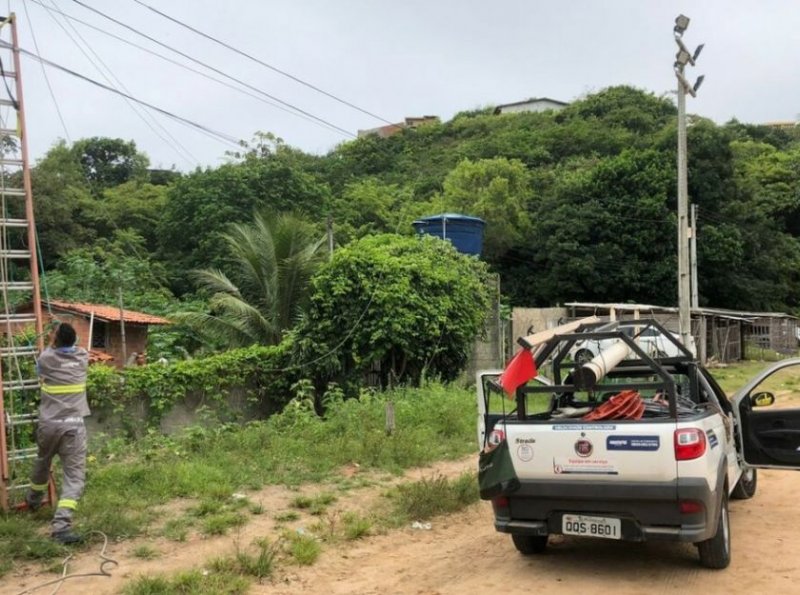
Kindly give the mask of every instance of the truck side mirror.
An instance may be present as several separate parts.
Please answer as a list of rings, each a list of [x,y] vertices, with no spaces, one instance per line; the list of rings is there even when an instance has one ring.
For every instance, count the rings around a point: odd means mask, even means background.
[[[774,404],[775,400],[775,395],[770,392],[763,391],[762,392],[755,393],[750,396],[750,402],[753,407],[764,407],[769,406]]]

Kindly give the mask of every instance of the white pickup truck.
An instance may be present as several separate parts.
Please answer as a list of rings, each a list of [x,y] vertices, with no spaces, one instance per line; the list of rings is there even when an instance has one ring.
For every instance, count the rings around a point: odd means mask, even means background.
[[[478,440],[482,450],[506,440],[520,487],[492,498],[496,530],[510,534],[515,546],[523,555],[545,551],[550,533],[629,541],[670,540],[695,543],[702,566],[724,569],[730,563],[731,537],[728,509],[728,498],[751,499],[757,488],[756,468],[800,469],[800,407],[800,388],[800,358],[775,363],[744,386],[734,397],[729,399],[710,374],[658,322],[641,320],[622,322],[594,322],[544,334],[545,340],[535,344],[520,338],[522,346],[532,349],[540,376],[517,389],[514,400],[510,402],[497,383],[500,370],[478,373]],[[638,333],[657,331],[672,342],[679,355],[654,358],[637,344]],[[613,349],[602,352],[589,362],[573,362],[568,355],[577,341],[616,339]]]

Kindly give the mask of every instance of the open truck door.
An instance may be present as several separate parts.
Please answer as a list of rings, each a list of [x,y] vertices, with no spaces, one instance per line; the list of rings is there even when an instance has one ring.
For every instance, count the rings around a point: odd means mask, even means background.
[[[753,468],[800,469],[800,357],[779,362],[768,367],[748,382],[731,400],[739,423],[739,437],[744,462]]]

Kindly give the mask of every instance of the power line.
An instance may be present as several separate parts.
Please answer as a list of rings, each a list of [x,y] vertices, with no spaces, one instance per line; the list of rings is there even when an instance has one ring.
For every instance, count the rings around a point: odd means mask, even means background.
[[[387,124],[393,124],[392,122],[382,117],[341,98],[293,75],[266,62],[225,42],[206,33],[139,0],[133,0],[138,4],[159,15],[195,33],[220,45],[250,60],[313,90],[326,96],[340,103]]]
[[[66,140],[71,143],[70,135],[61,111],[52,86],[46,71],[44,65],[40,63],[43,75],[52,100],[56,111],[57,116],[61,124],[65,134]],[[26,17],[31,34],[32,39],[36,52],[40,53],[36,36],[33,28],[32,21],[29,14],[27,2],[23,2]]]
[[[72,0],[77,4],[130,31],[146,39],[212,71],[271,99],[287,107],[307,116],[324,125],[332,128],[347,136],[354,138],[357,137],[353,133],[290,103],[270,94],[265,91],[247,83],[223,71],[193,57],[140,31],[133,27],[79,0]]]
[[[162,125],[150,114],[145,110],[140,111],[128,98],[123,99],[134,112],[155,135],[172,148],[179,157],[185,160],[190,164],[198,164],[199,160],[185,147]],[[92,54],[103,68],[110,74],[111,79],[105,73],[72,36],[66,28],[52,13],[47,13],[76,46],[108,84],[113,86],[112,77],[121,89],[128,93],[131,93],[102,59],[71,24],[67,22],[75,34]],[[154,126],[155,123],[167,136],[162,135]],[[145,114],[149,115],[153,122],[149,121]],[[45,66],[40,63],[43,70]]]
[[[221,140],[237,147],[241,146],[236,138],[226,133],[220,132],[173,113],[104,84],[89,77],[46,59],[34,53],[19,47],[19,52],[36,60],[46,65],[71,75],[100,88],[120,96],[125,97],[137,103],[200,131],[210,134]],[[0,41],[0,47],[11,49],[12,46],[8,42]]]
[[[254,93],[225,81],[200,70],[187,65],[162,54],[105,30],[55,8],[51,8],[37,0],[25,0],[34,3],[51,13],[59,14],[65,19],[79,23],[84,26],[158,58],[224,86],[294,116],[318,125],[321,125],[312,119],[282,106]]]

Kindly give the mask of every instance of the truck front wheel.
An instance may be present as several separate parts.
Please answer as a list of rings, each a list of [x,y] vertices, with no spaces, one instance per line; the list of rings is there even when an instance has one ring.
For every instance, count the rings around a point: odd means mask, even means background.
[[[543,553],[546,549],[548,539],[548,535],[537,536],[512,534],[512,540],[517,550],[524,555],[538,554]]]
[[[700,561],[704,567],[715,569],[722,569],[727,568],[730,562],[730,527],[729,522],[727,488],[722,498],[717,526],[717,530],[714,536],[709,539],[697,544]]]

